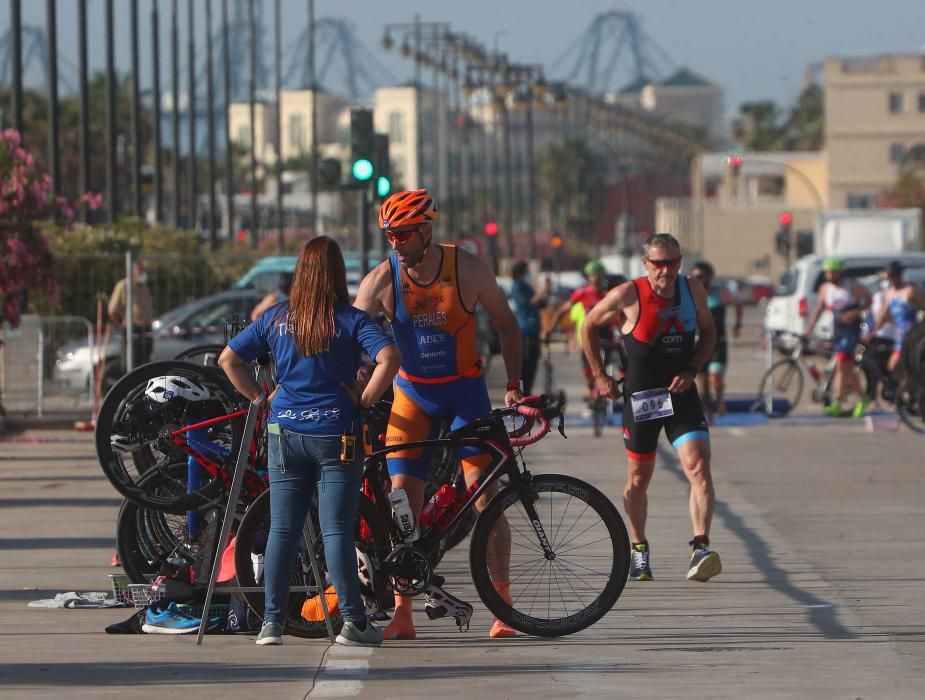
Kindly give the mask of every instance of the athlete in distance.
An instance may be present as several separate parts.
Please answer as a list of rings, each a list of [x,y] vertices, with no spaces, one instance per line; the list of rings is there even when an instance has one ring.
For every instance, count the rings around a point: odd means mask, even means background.
[[[628,516],[633,546],[630,579],[651,581],[650,551],[645,532],[648,504],[647,489],[653,475],[658,436],[663,427],[676,451],[691,486],[689,507],[693,530],[691,558],[687,578],[703,582],[722,572],[719,554],[709,549],[709,530],[716,502],[710,467],[711,454],[709,434],[695,378],[714,350],[716,331],[703,285],[679,274],[682,259],[679,241],[669,234],[661,233],[648,238],[643,247],[643,261],[647,275],[617,286],[591,309],[582,327],[583,346],[599,392],[613,399],[618,397],[618,382],[603,371],[599,331],[621,313],[626,315],[621,329],[628,361],[623,392],[624,405],[623,422],[629,474],[624,491],[624,505]]]
[[[392,248],[393,255],[370,272],[362,282],[354,305],[375,317],[381,311],[390,322],[402,359],[386,436],[388,446],[433,438],[444,420],[453,430],[490,413],[491,405],[476,344],[476,308],[481,305],[500,334],[502,354],[508,378],[505,397],[506,406],[521,399],[522,342],[518,323],[489,266],[481,259],[453,245],[433,243],[432,222],[439,213],[426,189],[399,192],[389,197],[380,207],[379,222]],[[423,504],[424,484],[430,459],[428,451],[418,449],[393,452],[387,460],[393,488],[405,489],[416,517]],[[505,520],[495,527],[489,547],[490,570],[495,587],[503,597],[509,594],[510,531]],[[412,618],[411,598],[396,596],[395,613],[385,632],[385,639],[412,639],[417,635]],[[467,484],[478,481],[491,458],[476,447],[458,450]],[[496,619],[490,631],[492,637],[514,636],[514,630]],[[497,489],[489,489],[476,505],[481,510]]]

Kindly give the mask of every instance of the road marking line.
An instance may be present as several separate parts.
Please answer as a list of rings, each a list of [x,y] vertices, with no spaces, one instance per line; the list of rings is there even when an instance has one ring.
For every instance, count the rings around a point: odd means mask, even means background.
[[[746,436],[747,432],[744,428],[738,427],[731,427],[728,429],[730,435],[737,437],[742,437]]]
[[[369,673],[369,661],[363,657],[371,656],[372,648],[358,647],[336,646],[331,648],[325,661],[321,668],[318,679],[309,695],[310,698],[321,697],[347,697],[360,695],[364,685],[360,678],[350,678],[354,676],[362,677]],[[338,678],[338,680],[324,680],[327,674]]]

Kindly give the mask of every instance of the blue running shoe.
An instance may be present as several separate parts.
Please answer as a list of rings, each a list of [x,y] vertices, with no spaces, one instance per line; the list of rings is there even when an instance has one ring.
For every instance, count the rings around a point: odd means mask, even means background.
[[[175,603],[171,602],[162,611],[155,606],[151,606],[147,609],[144,622],[141,630],[146,633],[175,635],[191,633],[197,631],[200,625],[200,618],[195,617],[179,609]],[[218,618],[211,618],[208,627],[213,627],[219,622]]]

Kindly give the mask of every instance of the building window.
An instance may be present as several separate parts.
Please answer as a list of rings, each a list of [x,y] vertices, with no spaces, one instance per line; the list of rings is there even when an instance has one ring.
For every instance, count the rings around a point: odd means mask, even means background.
[[[289,136],[290,148],[300,153],[304,153],[307,145],[306,132],[306,122],[305,115],[300,113],[292,114],[289,120]]]
[[[918,96],[918,111],[921,113],[925,113],[925,92],[920,92]]]
[[[249,147],[251,142],[251,132],[249,124],[241,124],[238,128],[237,142],[241,145],[245,147]]]
[[[891,143],[889,150],[889,157],[890,163],[898,165],[904,161],[905,157],[905,148],[903,144],[899,143]]]
[[[404,116],[402,112],[394,111],[389,114],[388,121],[388,131],[390,143],[397,144],[404,143]]]
[[[903,93],[899,92],[890,92],[888,103],[890,113],[897,114],[904,111],[904,106]]]
[[[875,208],[876,204],[876,198],[874,195],[866,194],[853,194],[849,193],[846,198],[847,209],[868,209]]]

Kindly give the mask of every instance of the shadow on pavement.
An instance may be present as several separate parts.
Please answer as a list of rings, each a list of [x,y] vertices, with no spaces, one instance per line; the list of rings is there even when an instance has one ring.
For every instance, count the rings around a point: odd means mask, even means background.
[[[69,549],[112,548],[115,542],[115,534],[111,537],[88,537],[66,538],[62,537],[36,538],[0,538],[0,551],[18,550],[20,551],[42,549]]]
[[[63,497],[61,498],[4,498],[0,499],[0,508],[11,507],[31,507],[35,506],[42,507],[116,507],[121,505],[123,501],[119,498],[95,498]]]
[[[0,684],[6,686],[19,685],[108,687],[113,686],[170,686],[180,684],[213,684],[220,675],[223,683],[235,682],[244,683],[277,683],[283,681],[303,680],[308,684],[316,672],[315,668],[307,665],[289,666],[274,664],[182,663],[141,661],[112,661],[114,662],[68,663],[47,662],[7,664],[0,665]]]
[[[818,629],[826,638],[844,640],[855,639],[856,635],[845,627],[839,620],[836,605],[807,591],[800,588],[791,582],[789,573],[775,562],[768,543],[723,501],[717,498],[715,514],[723,520],[725,526],[745,544],[747,551],[755,566],[765,576],[765,583],[807,609],[808,621]],[[687,479],[676,455],[660,444],[658,450],[669,471],[687,484]]]

